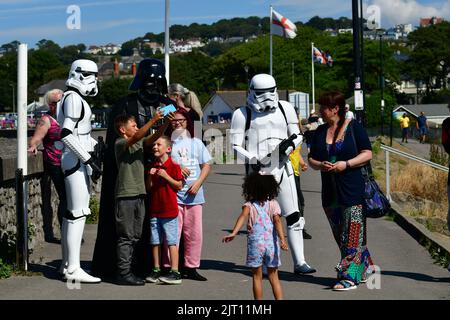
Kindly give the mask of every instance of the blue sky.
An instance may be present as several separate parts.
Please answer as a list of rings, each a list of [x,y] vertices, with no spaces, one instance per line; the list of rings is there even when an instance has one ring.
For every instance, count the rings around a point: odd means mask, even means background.
[[[161,33],[164,29],[165,1],[161,0],[0,0],[0,45],[16,40],[34,47],[36,42],[44,38],[55,41],[61,46],[80,43],[101,45],[111,42],[119,44],[123,42],[143,35],[147,32]],[[351,17],[351,0],[274,0],[270,1],[260,0],[170,0],[170,23],[188,25],[194,22],[210,24],[221,19],[254,16],[268,16],[270,3],[278,11],[292,21],[307,21],[315,15],[337,18],[341,16]],[[419,17],[437,15],[450,21],[450,0],[364,0],[365,5],[377,5],[380,9],[382,27],[389,27],[396,23],[411,23],[418,26]],[[81,11],[81,28],[77,30],[70,30],[65,26],[70,14],[66,12],[69,5],[78,5]]]

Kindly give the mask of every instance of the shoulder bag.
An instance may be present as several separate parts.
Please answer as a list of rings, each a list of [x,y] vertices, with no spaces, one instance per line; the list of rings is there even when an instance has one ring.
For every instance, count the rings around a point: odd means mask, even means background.
[[[364,211],[367,218],[379,218],[385,216],[389,212],[391,207],[389,201],[383,193],[379,187],[373,175],[370,160],[367,164],[361,167],[361,171],[365,184],[365,191],[364,195],[365,209]],[[351,133],[354,145],[358,153],[358,147],[355,139],[353,127],[353,120],[350,125]]]

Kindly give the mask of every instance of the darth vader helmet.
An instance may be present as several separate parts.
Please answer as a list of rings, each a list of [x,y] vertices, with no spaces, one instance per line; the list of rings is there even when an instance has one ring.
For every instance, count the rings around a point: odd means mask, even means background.
[[[159,100],[160,96],[167,94],[167,81],[165,77],[165,67],[163,63],[159,60],[155,59],[143,59],[139,64],[136,75],[131,84],[130,85],[129,89],[133,91],[138,91],[139,97],[148,103],[153,103]]]

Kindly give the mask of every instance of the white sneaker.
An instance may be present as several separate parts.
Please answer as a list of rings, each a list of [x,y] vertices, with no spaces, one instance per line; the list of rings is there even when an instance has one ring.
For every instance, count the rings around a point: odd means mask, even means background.
[[[102,279],[95,277],[94,277],[86,273],[83,269],[79,268],[78,268],[71,272],[67,270],[64,276],[67,281],[73,281],[83,283],[100,283]]]

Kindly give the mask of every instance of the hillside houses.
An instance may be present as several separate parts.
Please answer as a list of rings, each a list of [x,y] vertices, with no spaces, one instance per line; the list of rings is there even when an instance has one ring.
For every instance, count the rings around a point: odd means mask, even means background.
[[[201,42],[201,39],[197,38],[193,38],[191,39],[184,40],[182,39],[178,39],[170,40],[170,53],[185,52],[192,52],[193,48],[198,48],[204,46],[205,44]]]
[[[163,53],[164,53],[164,46],[158,43],[159,42],[154,42],[147,39],[144,39],[143,46],[144,49],[150,49],[152,52],[152,54]]]
[[[121,45],[117,45],[112,43],[108,43],[108,44],[100,46],[94,45],[89,46],[88,48],[85,52],[90,54],[97,55],[101,54],[108,55],[112,55],[116,54],[120,51],[121,47]]]

